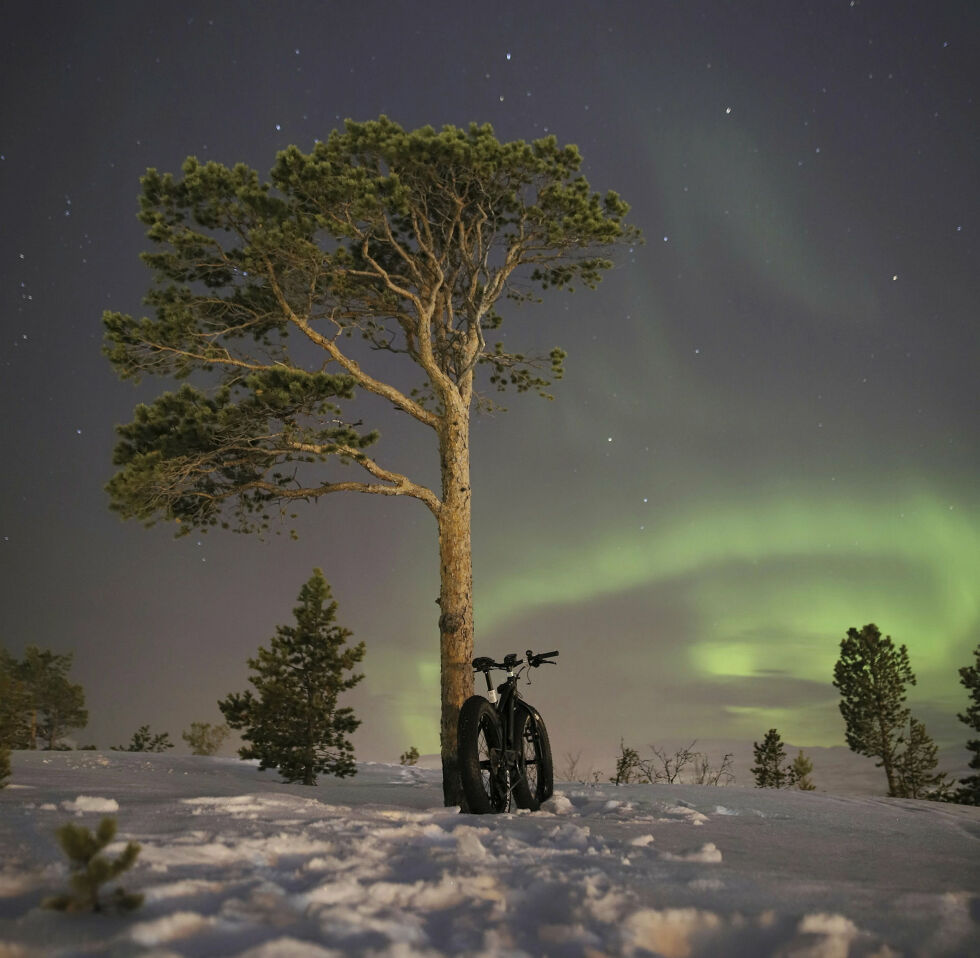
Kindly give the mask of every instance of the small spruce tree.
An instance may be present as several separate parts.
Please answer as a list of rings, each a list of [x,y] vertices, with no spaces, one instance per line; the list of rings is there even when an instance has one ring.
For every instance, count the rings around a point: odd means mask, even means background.
[[[910,717],[909,733],[904,750],[897,756],[896,765],[900,797],[916,799],[927,798],[945,798],[950,790],[951,783],[945,774],[936,772],[938,747],[928,734],[923,723]]]
[[[755,780],[756,787],[785,788],[795,784],[791,770],[786,767],[786,757],[785,748],[778,731],[774,727],[766,733],[762,743],[753,742],[754,757],[757,764],[751,769]]]
[[[278,626],[268,650],[260,646],[257,658],[249,658],[250,680],[256,692],[232,693],[218,704],[229,726],[243,730],[244,746],[238,751],[242,759],[258,758],[260,770],[276,767],[285,781],[315,786],[318,772],[343,777],[356,774],[353,746],[348,737],[360,725],[351,708],[337,708],[338,695],[361,682],[362,674],[349,674],[365,654],[364,642],[352,647],[346,644],[351,632],[334,624],[337,605],[319,568],[300,590],[295,626]]]
[[[70,877],[71,892],[46,899],[41,904],[46,908],[71,912],[92,911],[99,912],[109,908],[125,911],[133,910],[143,903],[143,894],[126,893],[121,887],[117,887],[106,904],[100,898],[100,886],[114,879],[134,863],[141,849],[137,843],[129,842],[117,859],[110,860],[98,854],[115,838],[117,824],[115,818],[105,817],[94,834],[84,826],[67,823],[56,832],[60,845],[70,861],[72,870]]]
[[[149,725],[142,725],[133,735],[128,746],[111,746],[110,749],[117,751],[161,753],[174,747],[174,743],[170,741],[169,733],[151,734]]]
[[[890,636],[883,637],[875,624],[869,623],[860,630],[850,628],[841,643],[840,657],[834,668],[834,685],[841,693],[840,710],[845,722],[845,736],[848,746],[858,754],[880,759],[876,764],[885,770],[889,796],[901,798],[901,785],[896,765],[904,732],[910,717],[910,710],[904,706],[906,684],[915,685],[916,679],[911,669],[906,645],[895,648]]]
[[[400,756],[400,764],[406,766],[412,766],[416,765],[419,759],[420,755],[418,748],[413,745],[405,752]]]
[[[210,756],[216,753],[230,733],[229,727],[225,724],[215,725],[203,722],[192,722],[190,728],[182,733],[182,737],[191,749],[193,755],[202,756]]]
[[[967,741],[967,748],[972,754],[968,768],[975,769],[974,773],[959,780],[959,788],[956,793],[955,798],[958,803],[976,806],[980,805],[980,644],[974,652],[975,664],[959,668],[960,682],[969,692],[971,703],[964,713],[959,713],[957,717],[974,732],[979,736]]]
[[[815,786],[809,776],[813,771],[813,762],[806,756],[802,750],[799,750],[797,755],[792,764],[790,771],[792,782],[797,789],[805,791],[815,790]]]

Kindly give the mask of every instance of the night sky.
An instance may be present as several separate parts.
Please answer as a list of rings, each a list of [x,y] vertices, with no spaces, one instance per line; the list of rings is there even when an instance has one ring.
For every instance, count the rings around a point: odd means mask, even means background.
[[[635,744],[694,738],[760,739],[771,726],[799,746],[844,744],[831,672],[846,628],[872,622],[908,648],[919,683],[909,696],[914,712],[941,743],[965,742],[967,730],[954,716],[967,705],[957,674],[980,639],[977,380],[980,277],[980,3],[882,0],[468,4],[431,2],[126,3],[6,5],[2,45],[0,394],[3,402],[0,642],[18,656],[28,643],[75,653],[74,678],[85,686],[91,719],[79,743],[121,744],[144,722],[178,740],[192,720],[220,722],[216,699],[246,687],[246,660],[290,615],[313,566],[322,567],[340,605],[340,621],[367,644],[366,679],[348,699],[365,722],[355,738],[359,759],[393,760],[410,745],[438,749],[437,545],[434,518],[418,501],[342,494],[301,509],[298,541],[217,533],[174,540],[170,529],[122,522],[107,509],[114,427],[172,382],[119,383],[100,351],[103,309],[139,313],[151,276],[137,256],[147,246],[137,217],[138,178],[148,166],[175,172],[187,155],[270,170],[277,151],[295,143],[305,150],[344,120],[388,115],[407,128],[489,121],[503,140],[549,135],[580,146],[592,188],[621,192],[648,243],[622,252],[596,292],[554,293],[542,304],[505,314],[509,347],[565,348],[570,356],[554,402],[509,395],[507,412],[473,419],[473,481],[477,654],[561,648],[560,668],[540,671],[527,695],[546,715],[556,755],[578,750],[611,760],[622,736]],[[367,403],[363,413],[382,426],[378,455],[422,481],[438,482],[434,436]]]

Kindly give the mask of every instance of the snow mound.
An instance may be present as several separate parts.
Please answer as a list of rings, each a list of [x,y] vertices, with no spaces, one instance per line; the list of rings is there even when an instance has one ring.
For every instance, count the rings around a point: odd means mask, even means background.
[[[671,861],[678,861],[708,863],[717,863],[722,861],[722,852],[712,843],[706,843],[698,849],[679,854],[664,853],[664,859]]]
[[[65,810],[80,813],[90,812],[101,813],[117,812],[120,808],[118,803],[115,799],[80,795],[75,800],[62,802],[61,805]]]

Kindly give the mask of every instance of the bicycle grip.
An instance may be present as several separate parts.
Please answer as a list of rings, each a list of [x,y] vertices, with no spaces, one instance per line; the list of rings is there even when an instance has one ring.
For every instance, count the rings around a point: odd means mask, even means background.
[[[528,664],[534,667],[538,667],[542,664],[556,664],[556,663],[544,661],[547,659],[556,656],[559,654],[557,650],[552,652],[533,654],[530,649],[526,652]]]

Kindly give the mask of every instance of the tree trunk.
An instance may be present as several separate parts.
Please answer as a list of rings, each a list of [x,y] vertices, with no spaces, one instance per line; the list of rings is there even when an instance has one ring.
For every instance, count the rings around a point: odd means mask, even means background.
[[[886,775],[888,786],[888,797],[900,797],[894,768],[895,762],[894,747],[889,732],[881,716],[882,705],[879,699],[877,704],[878,712],[878,717],[877,721],[879,730],[882,765]]]
[[[448,806],[459,805],[465,809],[457,761],[457,730],[459,713],[463,703],[474,691],[471,663],[474,645],[473,632],[471,531],[471,496],[469,474],[469,424],[467,410],[461,408],[448,412],[439,433],[442,492],[442,500],[438,519],[440,566],[440,616],[439,620],[441,659],[441,751],[443,774],[444,803]]]

